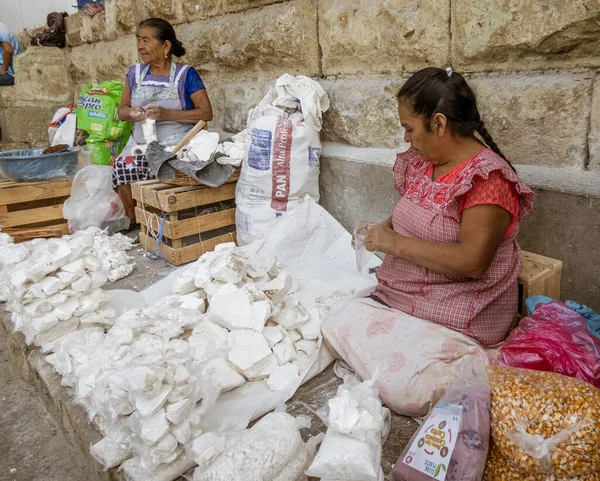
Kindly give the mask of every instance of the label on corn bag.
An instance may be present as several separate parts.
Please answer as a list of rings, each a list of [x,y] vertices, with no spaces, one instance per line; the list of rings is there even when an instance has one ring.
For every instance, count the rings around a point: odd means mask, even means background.
[[[445,403],[438,403],[421,427],[419,432],[403,460],[406,465],[429,476],[433,479],[441,481],[445,480],[448,467],[457,439],[461,426],[462,407],[460,405]]]

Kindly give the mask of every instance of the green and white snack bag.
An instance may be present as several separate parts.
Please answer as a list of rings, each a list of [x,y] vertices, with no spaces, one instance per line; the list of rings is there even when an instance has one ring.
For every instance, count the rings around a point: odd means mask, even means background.
[[[94,164],[103,165],[110,165],[112,160],[118,156],[129,139],[132,129],[131,123],[121,121],[118,117],[118,108],[123,92],[123,83],[114,81],[108,81],[98,84],[89,84],[83,87],[79,95],[76,114],[77,118],[77,128],[89,133],[86,142],[92,154]]]

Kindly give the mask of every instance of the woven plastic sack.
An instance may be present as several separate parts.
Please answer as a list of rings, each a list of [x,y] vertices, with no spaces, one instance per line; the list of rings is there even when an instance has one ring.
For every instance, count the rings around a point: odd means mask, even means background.
[[[554,373],[494,366],[488,369],[491,389],[491,432],[494,445],[505,472],[516,471],[523,476],[538,475],[565,477],[585,476],[600,472],[600,390],[589,383]],[[502,479],[493,477],[487,479]]]
[[[600,340],[589,331],[585,320],[582,316],[560,301],[553,301],[546,304],[538,304],[531,316],[522,319],[518,327],[512,332],[499,351],[498,361],[507,366],[513,367],[555,372],[580,379],[600,387]]]
[[[122,82],[108,81],[97,85],[89,84],[83,87],[79,96],[76,114],[77,118],[77,128],[89,133],[86,142],[93,153],[94,163],[100,165],[110,165],[112,160],[116,158],[127,142],[131,134],[131,123],[123,122],[119,119],[117,111],[123,91],[123,86]]]
[[[489,444],[490,420],[489,408],[490,404],[490,391],[488,382],[484,375],[479,377],[473,376],[458,379],[449,387],[441,400],[434,408],[421,427],[413,436],[394,466],[392,473],[395,481],[480,481],[484,471]]]

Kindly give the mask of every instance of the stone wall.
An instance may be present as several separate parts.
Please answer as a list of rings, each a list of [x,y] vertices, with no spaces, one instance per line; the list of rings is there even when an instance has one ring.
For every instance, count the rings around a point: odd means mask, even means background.
[[[92,19],[78,14],[67,19],[69,48],[63,51],[31,48],[17,60],[17,87],[0,89],[2,142],[44,144],[45,124],[51,111],[68,103],[83,83],[122,78],[129,65],[137,60],[135,29],[139,20],[157,15],[172,21],[188,52],[183,60],[196,67],[203,78],[216,113],[212,127],[235,132],[244,128],[247,110],[257,102],[274,79],[285,72],[319,78],[333,101],[324,119],[323,139],[344,146],[350,157],[343,176],[325,168],[322,177],[322,191],[328,205],[338,188],[358,191],[365,214],[378,212],[377,189],[367,191],[381,180],[368,171],[359,169],[366,178],[351,177],[355,164],[369,165],[371,158],[400,145],[403,134],[397,118],[394,95],[410,74],[426,66],[450,66],[466,75],[477,93],[482,114],[492,135],[508,157],[536,189],[589,199],[600,195],[600,1],[596,0],[269,0],[106,0],[106,11]],[[551,256],[555,251],[526,231],[532,224],[525,224],[523,238],[532,243],[529,248]],[[347,204],[332,209],[339,218],[354,217]],[[547,195],[540,195],[540,211],[548,212]],[[548,224],[536,227],[552,237],[555,227]],[[598,249],[588,254],[600,266]],[[589,282],[598,293],[598,282],[589,275]],[[600,295],[596,293],[592,300],[600,309]],[[558,235],[555,243],[567,245]],[[591,203],[597,216],[598,203]],[[34,31],[22,33],[24,39]],[[568,263],[564,270],[573,273]]]

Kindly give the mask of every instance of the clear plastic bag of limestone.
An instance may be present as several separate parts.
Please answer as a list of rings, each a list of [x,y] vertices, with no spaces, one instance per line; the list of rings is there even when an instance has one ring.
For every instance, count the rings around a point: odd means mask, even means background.
[[[328,428],[323,441],[315,458],[306,473],[309,476],[331,481],[383,481],[384,477],[381,468],[381,457],[382,447],[389,431],[390,411],[382,406],[375,383],[376,375],[373,380],[361,382],[353,375],[347,375],[336,396],[328,401],[321,411],[321,416]]]

